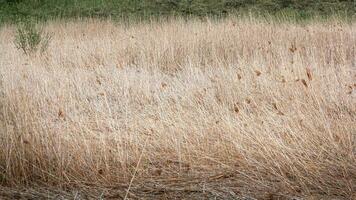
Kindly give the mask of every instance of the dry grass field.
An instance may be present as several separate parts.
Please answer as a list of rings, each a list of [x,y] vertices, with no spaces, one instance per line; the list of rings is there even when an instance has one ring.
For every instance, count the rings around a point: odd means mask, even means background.
[[[176,19],[128,25],[106,21],[91,20],[66,22],[53,22],[45,25],[45,29],[55,34],[46,53],[27,56],[17,49],[13,42],[15,27],[5,25],[0,30],[0,197],[7,199],[21,198],[86,199],[185,199],[290,199],[295,198],[318,199],[351,199],[356,197],[356,24],[338,21],[310,22],[304,24],[248,19],[231,18],[221,20],[186,20]]]

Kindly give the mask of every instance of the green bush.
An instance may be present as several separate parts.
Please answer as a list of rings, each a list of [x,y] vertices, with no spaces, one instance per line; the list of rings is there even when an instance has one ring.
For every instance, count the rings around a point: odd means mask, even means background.
[[[14,41],[17,48],[17,49],[22,50],[24,54],[29,55],[33,54],[39,51],[42,52],[46,51],[48,47],[50,41],[52,37],[52,35],[48,33],[43,31],[43,29],[39,27],[39,25],[31,21],[28,21],[24,22],[19,22]]]

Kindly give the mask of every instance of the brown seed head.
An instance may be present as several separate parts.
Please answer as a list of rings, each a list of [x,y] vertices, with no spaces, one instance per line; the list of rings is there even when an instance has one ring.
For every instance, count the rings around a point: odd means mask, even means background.
[[[235,113],[239,113],[239,111],[238,104],[235,104],[234,107],[234,111]]]
[[[255,70],[256,75],[259,76],[262,74],[261,71],[257,70]]]
[[[305,79],[301,79],[302,84],[307,88],[308,88],[308,87],[307,83]]]
[[[311,69],[310,68],[306,68],[306,73],[309,80],[310,82],[312,80],[312,76]]]
[[[240,74],[237,74],[237,77],[240,81],[242,77]]]
[[[65,114],[63,110],[60,108],[58,112],[58,117],[61,118],[65,118]]]

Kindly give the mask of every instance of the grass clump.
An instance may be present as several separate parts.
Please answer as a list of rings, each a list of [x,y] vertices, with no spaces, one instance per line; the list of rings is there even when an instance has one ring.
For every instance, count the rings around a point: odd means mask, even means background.
[[[33,54],[37,52],[41,52],[42,53],[46,51],[52,38],[52,34],[45,32],[39,25],[32,21],[25,21],[19,23],[17,29],[15,37],[14,42],[16,46],[19,50],[23,51],[24,54],[29,55]]]

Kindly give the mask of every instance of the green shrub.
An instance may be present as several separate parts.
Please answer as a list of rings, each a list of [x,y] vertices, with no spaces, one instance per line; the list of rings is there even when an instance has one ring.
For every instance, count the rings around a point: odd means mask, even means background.
[[[42,53],[47,50],[49,43],[52,38],[52,35],[48,33],[43,31],[43,29],[39,27],[39,25],[35,23],[30,21],[25,21],[27,22],[19,22],[14,41],[17,48],[17,49],[22,50],[24,54],[29,55],[33,54],[39,51]]]

